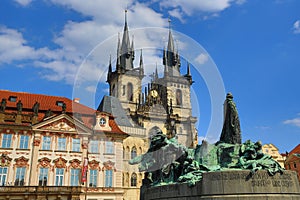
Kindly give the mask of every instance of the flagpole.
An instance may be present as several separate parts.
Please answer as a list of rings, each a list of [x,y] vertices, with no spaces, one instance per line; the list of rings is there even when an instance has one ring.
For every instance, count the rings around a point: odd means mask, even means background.
[[[84,167],[83,165],[84,169],[83,170],[85,171],[85,175],[84,173],[85,177],[85,200],[87,200],[87,196],[88,186],[87,178],[88,166],[88,148],[87,150],[87,155],[85,156],[87,156],[84,161]]]

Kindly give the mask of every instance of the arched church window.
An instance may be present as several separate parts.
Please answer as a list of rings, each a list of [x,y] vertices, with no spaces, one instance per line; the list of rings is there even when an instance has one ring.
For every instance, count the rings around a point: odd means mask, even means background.
[[[127,100],[129,101],[133,101],[133,87],[132,83],[128,83],[127,86]]]
[[[137,177],[136,173],[133,173],[131,177],[131,187],[136,187],[137,185]]]
[[[182,104],[182,91],[179,89],[177,89],[176,92],[176,105],[177,105],[181,106]]]
[[[137,155],[137,150],[135,146],[134,146],[131,151],[131,159],[135,158]]]
[[[124,84],[122,87],[122,94],[124,97],[126,90],[126,86]]]

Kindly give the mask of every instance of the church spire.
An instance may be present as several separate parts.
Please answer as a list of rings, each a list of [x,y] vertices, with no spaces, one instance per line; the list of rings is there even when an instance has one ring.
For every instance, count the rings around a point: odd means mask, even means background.
[[[122,41],[121,51],[122,55],[127,53],[128,55],[130,52],[130,43],[129,34],[127,22],[127,10],[125,10],[125,22]]]
[[[169,24],[169,35],[168,42],[167,51],[169,52],[173,52],[174,54],[174,42],[171,30],[171,20],[170,19],[168,20]]]
[[[173,37],[171,29],[171,21],[170,19],[168,20],[169,24],[169,32],[168,39],[167,50],[164,50],[163,61],[164,66],[165,64],[165,75],[176,76],[180,76],[180,69],[179,71],[180,65],[180,60],[178,52],[175,51],[175,46]]]
[[[132,48],[133,46],[133,42],[131,45],[130,43],[128,27],[127,20],[127,8],[125,11],[125,23],[124,28],[122,41],[121,48],[121,58],[120,62],[122,70],[124,71],[133,69],[133,62],[134,56],[133,54],[134,52]]]
[[[109,64],[107,76],[107,82],[110,82],[110,80],[112,72],[112,67],[111,60],[111,56],[110,54]]]

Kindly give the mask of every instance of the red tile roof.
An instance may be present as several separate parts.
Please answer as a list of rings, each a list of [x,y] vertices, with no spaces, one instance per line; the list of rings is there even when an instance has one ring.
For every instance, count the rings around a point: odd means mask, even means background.
[[[110,117],[109,121],[109,125],[111,128],[113,133],[115,133],[127,135],[127,133],[123,132],[116,123],[113,117]]]
[[[0,90],[0,103],[4,97],[7,101],[5,112],[10,113],[17,112],[16,104],[20,99],[23,105],[22,114],[33,114],[33,110],[32,108],[35,103],[36,102],[40,103],[39,111],[38,116],[38,121],[43,120],[46,111],[49,109],[55,114],[60,114],[62,111],[62,107],[57,105],[57,101],[64,102],[66,105],[66,113],[71,115],[75,113],[81,113],[81,118],[83,122],[88,128],[92,128],[95,123],[95,117],[96,110],[95,110],[84,105],[73,101],[65,97],[53,96],[37,94],[28,93],[24,92],[14,92],[6,90]],[[110,132],[119,134],[126,135],[126,133],[122,131],[116,123],[113,116],[109,113],[105,113],[109,115],[109,125],[112,129]],[[16,97],[16,101],[14,102],[9,101],[10,96]],[[15,124],[12,122],[5,122],[5,124]]]
[[[32,108],[35,103],[35,102],[39,102],[40,104],[39,110],[43,110],[45,111],[49,109],[50,109],[54,112],[58,111],[62,111],[62,108],[56,104],[58,100],[59,101],[64,102],[66,105],[66,112],[70,113],[77,112],[81,113],[82,114],[94,114],[95,110],[79,103],[77,103],[65,97],[53,96],[37,94],[28,93],[24,92],[14,92],[6,90],[0,90],[0,101],[4,98],[7,100],[6,109],[16,109],[16,105],[19,100],[21,100],[23,107],[24,110],[28,109],[32,110]],[[16,102],[12,102],[8,100],[10,96],[12,96],[16,97]]]
[[[289,154],[300,153],[300,144],[299,144],[290,152],[289,153]]]

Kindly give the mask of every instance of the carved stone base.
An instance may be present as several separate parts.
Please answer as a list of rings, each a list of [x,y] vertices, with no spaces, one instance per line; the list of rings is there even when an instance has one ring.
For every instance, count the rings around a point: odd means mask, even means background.
[[[194,200],[198,199],[209,200],[223,199],[230,200],[248,200],[252,199],[267,200],[300,200],[300,188],[296,173],[292,171],[286,171],[282,174],[277,173],[276,175],[270,176],[265,170],[258,171],[252,176],[250,176],[250,171],[246,170],[229,170],[231,171],[210,172],[204,173],[202,181],[198,182],[194,187],[188,187],[187,183],[168,185],[149,188],[145,193],[144,200],[170,200],[168,199],[177,200]]]

